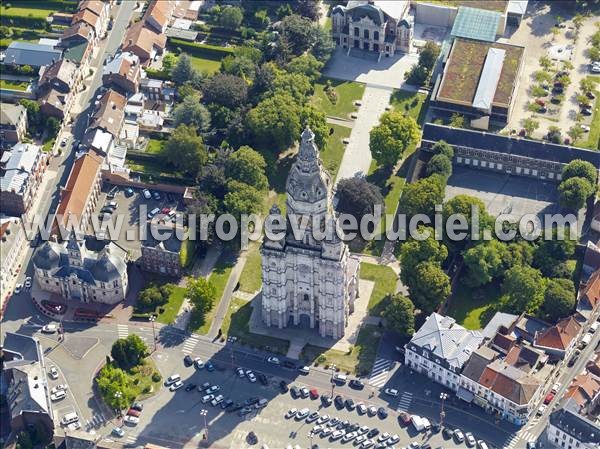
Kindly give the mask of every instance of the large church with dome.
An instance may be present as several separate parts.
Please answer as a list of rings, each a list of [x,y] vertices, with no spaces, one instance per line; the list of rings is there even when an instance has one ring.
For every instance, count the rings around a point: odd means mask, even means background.
[[[291,169],[286,184],[287,197],[286,206],[287,231],[284,239],[270,240],[265,236],[261,250],[263,287],[262,294],[262,318],[266,325],[281,328],[292,326],[317,329],[321,336],[336,339],[343,338],[349,315],[354,312],[354,302],[358,295],[359,269],[359,259],[351,254],[348,248],[335,231],[326,234],[325,239],[318,238],[309,225],[301,236],[294,235],[291,220],[299,220],[304,215],[311,225],[315,216],[324,228],[337,230],[338,222],[332,206],[332,180],[322,165],[312,131],[308,128],[303,131],[298,156]],[[271,214],[280,214],[279,209],[275,205]]]

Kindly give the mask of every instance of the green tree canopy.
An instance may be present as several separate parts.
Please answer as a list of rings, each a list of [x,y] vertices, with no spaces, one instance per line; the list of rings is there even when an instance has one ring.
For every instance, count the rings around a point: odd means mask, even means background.
[[[247,118],[248,127],[253,135],[256,145],[260,148],[276,149],[281,151],[286,149],[297,139],[300,134],[301,127],[300,120],[300,108],[289,93],[279,93],[263,100],[254,108],[248,113]]]
[[[401,336],[409,338],[414,334],[415,318],[414,305],[410,299],[398,294],[390,297],[389,303],[382,315],[385,317],[387,326],[391,329],[399,333]]]
[[[248,87],[246,82],[238,76],[221,73],[217,73],[211,78],[205,81],[202,87],[205,102],[210,103],[214,103],[231,108],[236,108],[246,103],[248,96]]]
[[[241,24],[243,19],[243,14],[242,10],[238,7],[234,6],[230,6],[223,9],[220,15],[219,19],[219,23],[221,26],[230,30],[237,30]]]
[[[283,95],[290,94],[298,105],[305,104],[308,100],[310,94],[312,94],[313,88],[309,77],[301,73],[289,73],[279,69],[276,73],[273,86],[275,94],[280,93]]]
[[[268,186],[268,181],[265,173],[266,163],[262,155],[248,146],[242,146],[230,156],[227,162],[227,176],[233,179],[242,181],[254,187],[259,190],[265,190]]]
[[[419,128],[415,120],[411,117],[399,112],[386,112],[381,117],[380,124],[372,129],[370,133],[370,149],[374,159],[382,166],[393,167],[407,148],[418,140],[419,136]]]
[[[482,239],[483,229],[493,229],[494,219],[487,213],[485,205],[480,199],[467,195],[458,195],[444,203],[443,210],[444,223],[453,215],[462,216],[466,220],[467,226],[466,231],[459,230],[455,233],[466,232],[468,236],[462,240],[452,240],[445,233],[445,241],[451,251],[457,252],[465,248],[468,243],[472,241],[471,235],[473,232],[472,220],[474,215],[479,218],[479,232],[476,237]]]
[[[210,114],[206,107],[200,103],[199,97],[195,95],[185,96],[182,102],[175,107],[173,111],[173,115],[174,125],[177,127],[181,125],[188,125],[192,126],[200,132],[203,132],[209,129],[211,121]]]
[[[223,206],[225,211],[236,217],[239,217],[243,214],[261,213],[264,200],[264,194],[254,187],[243,182],[233,179],[228,182],[228,193],[224,196]]]
[[[573,177],[559,183],[559,202],[562,206],[572,210],[579,210],[585,205],[586,201],[594,192],[595,187],[585,178],[579,177]]]
[[[193,67],[191,59],[186,53],[182,53],[177,59],[177,61],[171,71],[171,77],[174,82],[178,85],[182,85],[186,82],[192,80],[195,74],[195,70]]]
[[[468,249],[464,255],[464,262],[466,269],[466,273],[462,280],[467,286],[476,288],[487,284],[500,277],[502,274],[504,266],[504,255],[507,250],[507,246],[496,240],[492,240],[479,243],[475,246]]]
[[[454,151],[452,146],[445,141],[443,140],[439,140],[433,145],[431,149],[434,154],[436,155],[440,154],[445,155],[448,159],[452,160],[454,156]]]
[[[575,307],[576,301],[576,295],[575,288],[572,281],[567,279],[548,279],[542,307],[542,309],[545,315],[551,322],[555,322],[571,314]]]
[[[597,174],[598,168],[593,166],[594,165],[586,161],[576,159],[572,161],[563,168],[562,175],[562,182],[575,177],[580,177],[586,179],[592,186],[596,185],[597,181]]]
[[[439,265],[447,259],[448,255],[448,251],[445,245],[435,238],[434,232],[433,228],[427,228],[421,225],[419,233],[429,229],[430,235],[425,240],[418,240],[410,239],[403,243],[400,250],[400,262],[402,267],[400,276],[403,283],[407,283],[410,278],[415,276],[415,272],[416,266],[423,262],[433,262]]]
[[[208,154],[201,137],[197,135],[196,131],[192,126],[180,125],[172,132],[170,137],[164,147],[163,153],[167,161],[177,169],[195,176],[199,174],[201,167],[208,161]]]
[[[506,304],[513,313],[518,314],[523,312],[536,313],[543,301],[546,283],[539,270],[525,266],[515,266],[506,272],[502,290],[506,297]]]
[[[142,360],[147,354],[147,348],[143,340],[137,334],[132,334],[125,338],[118,339],[113,345],[111,349],[111,355],[118,367],[125,369],[130,369],[140,364]]]
[[[449,296],[451,291],[450,280],[448,276],[436,262],[422,262],[415,267],[415,274],[408,279],[407,287],[409,288],[410,296],[415,306],[423,311],[424,313],[429,314],[435,310]]]
[[[369,182],[364,178],[356,178],[348,178],[340,180],[337,186],[337,192],[339,199],[337,210],[342,213],[347,213],[353,215],[359,223],[362,217],[366,214],[373,213],[375,205],[383,205],[383,197],[379,188],[375,185]]]
[[[541,240],[534,254],[534,266],[540,269],[544,275],[549,276],[552,274],[555,265],[572,257],[575,252],[576,244],[576,240],[570,240],[568,231],[564,231],[564,239],[558,239],[556,231],[554,231],[552,240]]]
[[[437,174],[445,178],[449,178],[452,173],[452,162],[446,155],[442,154],[436,154],[431,158],[427,164],[426,171],[427,177],[433,174]]]
[[[405,185],[399,205],[399,210],[403,213],[409,216],[413,216],[417,214],[425,214],[432,218],[435,211],[435,206],[443,203],[445,184],[445,178],[438,175],[432,175],[412,183]]]
[[[419,54],[419,65],[427,69],[428,72],[431,72],[439,55],[441,50],[439,45],[432,41],[427,41],[426,45],[422,48]]]
[[[295,55],[300,55],[307,51],[313,44],[315,40],[315,26],[311,20],[296,14],[292,14],[283,18],[279,27],[282,39],[284,39],[291,44],[292,53]]]
[[[307,126],[310,127],[315,136],[314,141],[321,152],[327,149],[327,140],[330,128],[327,123],[325,113],[319,110],[309,103],[304,106],[301,111],[300,118],[301,127],[303,128]]]
[[[186,289],[186,296],[194,307],[195,311],[203,315],[211,309],[216,299],[216,290],[213,284],[208,280],[202,277],[194,278],[189,276]]]
[[[310,53],[308,53],[294,58],[286,64],[286,70],[291,73],[300,74],[306,76],[313,82],[320,77],[320,72],[323,67],[323,63]]]
[[[314,44],[312,50],[313,55],[322,63],[327,63],[331,57],[335,48],[335,45],[332,36],[331,32],[325,29],[321,26],[316,26],[314,34]]]
[[[100,392],[107,405],[113,409],[123,410],[129,407],[135,399],[135,392],[130,384],[130,380],[126,373],[121,369],[110,364],[106,364],[100,371],[95,379]]]

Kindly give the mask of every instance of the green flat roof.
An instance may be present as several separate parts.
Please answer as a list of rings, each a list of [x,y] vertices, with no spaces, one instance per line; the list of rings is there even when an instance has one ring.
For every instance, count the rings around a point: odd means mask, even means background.
[[[451,33],[452,37],[459,37],[488,42],[494,42],[502,15],[498,12],[468,7],[460,6]]]
[[[81,63],[82,60],[88,45],[87,41],[68,48],[64,51],[64,58],[78,64]]]

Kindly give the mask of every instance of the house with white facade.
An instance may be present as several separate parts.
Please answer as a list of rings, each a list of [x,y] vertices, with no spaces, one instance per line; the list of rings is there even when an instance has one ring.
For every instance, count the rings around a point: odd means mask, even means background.
[[[479,331],[468,330],[457,323],[453,318],[440,315],[434,312],[427,319],[423,325],[413,336],[411,340],[405,347],[405,364],[412,369],[422,374],[456,392],[459,388],[460,374],[464,365],[473,353],[482,344],[484,337]]]

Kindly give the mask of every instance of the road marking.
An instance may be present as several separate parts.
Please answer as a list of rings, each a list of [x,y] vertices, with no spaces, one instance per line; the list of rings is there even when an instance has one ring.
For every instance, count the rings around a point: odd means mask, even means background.
[[[379,388],[383,387],[387,381],[389,375],[389,371],[392,366],[393,361],[386,359],[382,358],[378,358],[375,362],[368,382],[372,386]]]
[[[99,414],[94,414],[91,419],[87,421],[88,425],[88,427],[93,428],[98,427],[103,424],[106,420],[103,415]]]
[[[520,439],[520,438],[518,434],[513,434],[512,438],[509,441],[504,447],[504,449],[513,449],[516,445]]]
[[[191,338],[187,339],[183,345],[182,352],[186,354],[191,354],[193,351],[195,347],[198,342],[198,338],[196,337],[189,337]]]
[[[402,411],[407,412],[412,402],[413,394],[410,392],[403,392],[401,396],[397,407],[397,411]]]
[[[129,334],[129,329],[127,325],[118,324],[117,327],[117,331],[119,339],[120,338],[126,338]]]
[[[126,442],[130,444],[135,444],[137,440],[138,436],[139,435],[133,434],[132,435],[128,435],[126,438]]]

